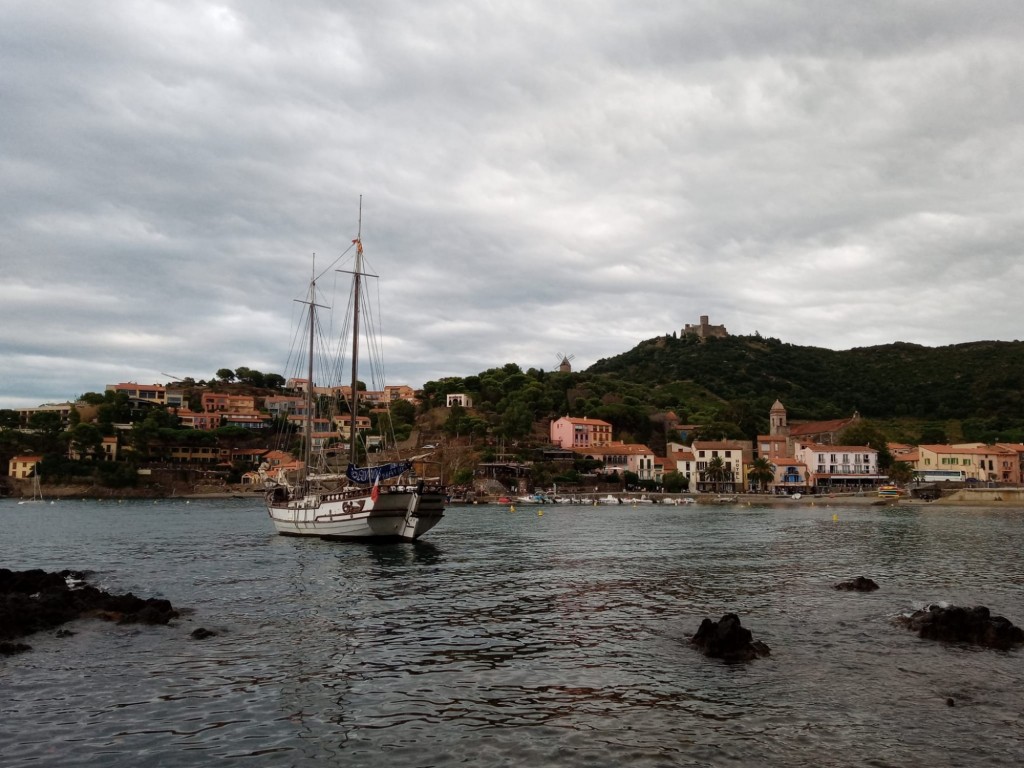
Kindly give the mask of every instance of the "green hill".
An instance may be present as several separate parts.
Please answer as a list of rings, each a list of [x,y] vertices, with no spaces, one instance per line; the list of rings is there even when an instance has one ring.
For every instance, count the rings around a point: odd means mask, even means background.
[[[840,351],[787,344],[772,338],[741,336],[704,340],[688,335],[678,338],[669,336],[652,339],[617,357],[599,360],[586,373],[612,376],[623,381],[663,388],[684,384],[706,390],[727,403],[739,401],[764,414],[776,397],[782,400],[793,419],[820,419],[846,416],[856,410],[866,417],[879,419],[905,417],[941,421],[955,419],[983,420],[994,429],[1012,430],[1024,426],[1024,342],[984,341],[934,348],[902,343]]]

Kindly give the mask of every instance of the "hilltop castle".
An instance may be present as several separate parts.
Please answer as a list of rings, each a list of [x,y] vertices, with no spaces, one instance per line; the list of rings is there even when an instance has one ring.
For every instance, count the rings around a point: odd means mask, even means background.
[[[682,330],[682,335],[695,335],[701,339],[712,338],[725,338],[729,335],[724,325],[713,325],[709,324],[709,315],[701,315],[699,325],[685,324]]]

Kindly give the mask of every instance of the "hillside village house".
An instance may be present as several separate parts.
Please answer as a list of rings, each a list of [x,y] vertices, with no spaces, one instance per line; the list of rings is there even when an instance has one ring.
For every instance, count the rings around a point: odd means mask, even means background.
[[[614,472],[631,472],[637,475],[640,480],[659,480],[655,471],[655,453],[645,445],[637,444],[626,444],[622,442],[613,442],[595,446],[573,448],[574,452],[583,458],[604,462],[604,467],[598,471],[602,474],[610,474]]]
[[[8,475],[13,478],[23,479],[32,477],[35,472],[36,465],[42,461],[42,456],[28,455],[12,457],[9,461],[9,470]]]
[[[68,424],[70,419],[71,412],[76,409],[76,405],[69,402],[63,403],[48,403],[32,408],[24,408],[18,410],[20,423],[26,426],[33,415],[39,413],[56,413],[60,418],[62,424]]]
[[[111,436],[102,436],[99,451],[95,458],[104,461],[117,461],[119,450],[119,439],[117,435]],[[76,461],[84,459],[85,455],[74,449],[74,443],[69,443],[67,453],[68,458]]]
[[[451,408],[456,405],[466,408],[473,408],[473,403],[471,398],[469,395],[461,393],[451,393],[446,396],[446,407]]]
[[[342,414],[334,417],[333,424],[335,429],[343,440],[349,440],[351,433],[351,414]],[[368,432],[371,428],[371,420],[368,416],[356,416],[356,428],[359,433],[363,433]]]
[[[264,407],[272,417],[291,414],[304,415],[306,408],[306,402],[304,398],[295,396],[275,396],[267,396],[264,401]]]
[[[167,405],[166,394],[166,386],[159,384],[143,385],[133,382],[127,382],[123,383],[106,385],[105,391],[112,391],[128,395],[132,399],[162,405]]]
[[[565,416],[551,422],[550,427],[550,439],[551,443],[566,449],[571,449],[602,446],[612,442],[612,425],[603,420]]]
[[[255,398],[251,395],[244,395],[214,392],[203,392],[201,396],[201,404],[204,411],[214,411],[238,413],[249,413],[255,411]]]

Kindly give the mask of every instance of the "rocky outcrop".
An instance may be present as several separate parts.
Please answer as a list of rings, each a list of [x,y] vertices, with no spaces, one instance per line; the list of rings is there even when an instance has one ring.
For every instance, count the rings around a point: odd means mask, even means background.
[[[722,659],[729,662],[746,661],[770,654],[770,649],[765,643],[752,640],[752,633],[741,625],[740,620],[736,614],[727,613],[717,623],[705,617],[697,632],[689,641],[707,656]]]
[[[922,638],[953,642],[965,642],[1002,650],[1006,650],[1019,643],[1024,643],[1024,631],[1002,616],[992,616],[989,609],[984,606],[969,607],[933,605],[897,620]]]
[[[143,599],[131,594],[113,595],[86,584],[85,573],[66,570],[54,573],[37,569],[18,572],[0,568],[0,643],[0,654],[28,650],[28,646],[7,641],[57,627],[66,622],[82,617],[94,617],[123,624],[134,623],[165,624],[179,615],[169,601],[161,599]]]
[[[861,575],[851,580],[837,583],[832,588],[843,591],[858,591],[865,592],[874,591],[879,589],[879,585],[874,581]]]

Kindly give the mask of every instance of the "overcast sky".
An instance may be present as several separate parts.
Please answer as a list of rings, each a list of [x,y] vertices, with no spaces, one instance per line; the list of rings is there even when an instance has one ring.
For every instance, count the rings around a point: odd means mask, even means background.
[[[285,373],[297,304],[313,267],[342,255],[357,231],[359,196],[363,195],[363,243],[379,287],[388,381],[416,386],[444,376],[466,376],[509,362],[551,370],[559,353],[573,354],[576,370],[707,316],[730,331],[837,349],[905,341],[929,345],[1023,337],[1020,309],[1024,288],[1024,4],[1018,2],[759,0],[550,2],[257,0],[206,2],[0,0],[0,408],[62,401],[118,381],[167,382],[168,375],[210,378],[222,367]]]

